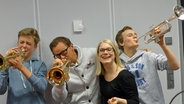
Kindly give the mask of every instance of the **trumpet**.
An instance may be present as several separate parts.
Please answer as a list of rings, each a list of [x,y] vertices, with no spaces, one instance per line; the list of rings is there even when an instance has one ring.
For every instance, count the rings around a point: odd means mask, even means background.
[[[164,35],[168,32],[170,32],[172,26],[170,25],[172,24],[168,23],[176,18],[183,20],[184,18],[183,19],[184,15],[184,8],[182,6],[178,5],[174,7],[174,14],[168,19],[162,22],[156,26],[152,26],[154,27],[149,31],[143,35],[138,38],[138,40],[142,38],[143,36],[144,38],[144,42],[147,44],[153,41],[157,42],[156,43],[160,41],[159,37],[163,36]],[[160,31],[161,32],[157,33],[154,31],[158,29],[160,29]],[[150,38],[147,38],[147,36],[150,36]]]
[[[59,86],[65,84],[63,83],[69,80],[69,75],[68,75],[70,71],[70,60],[67,61],[64,61],[63,63],[58,66],[52,68],[48,70],[46,77],[48,81],[51,85],[54,85]]]
[[[16,53],[11,53],[11,54],[4,57],[0,54],[0,71],[9,67],[9,65],[7,61],[8,59],[13,58],[19,56],[24,57],[25,52],[24,49],[22,50],[17,50],[20,52]]]

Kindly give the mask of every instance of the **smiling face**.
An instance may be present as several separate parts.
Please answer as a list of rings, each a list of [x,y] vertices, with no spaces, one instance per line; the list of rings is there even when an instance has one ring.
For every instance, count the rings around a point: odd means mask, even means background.
[[[111,70],[112,67],[117,66],[122,67],[121,61],[119,56],[118,49],[114,43],[110,40],[108,39],[104,39],[106,40],[102,40],[101,43],[100,41],[97,47],[96,54],[97,54],[96,61],[96,74],[99,75],[104,75],[106,69],[107,70]]]
[[[113,63],[115,59],[115,56],[113,47],[107,43],[104,43],[102,42],[99,47],[98,50],[98,55],[99,59],[102,64],[106,64]]]

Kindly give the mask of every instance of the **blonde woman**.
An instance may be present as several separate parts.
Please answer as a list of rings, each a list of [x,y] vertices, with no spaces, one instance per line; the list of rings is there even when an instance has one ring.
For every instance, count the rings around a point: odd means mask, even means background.
[[[99,75],[100,81],[100,89],[102,96],[102,104],[137,104],[139,103],[137,87],[136,86],[135,80],[133,74],[132,74],[121,65],[121,63],[118,52],[117,48],[112,41],[111,41],[107,39],[100,42],[97,47],[97,67],[96,74]]]

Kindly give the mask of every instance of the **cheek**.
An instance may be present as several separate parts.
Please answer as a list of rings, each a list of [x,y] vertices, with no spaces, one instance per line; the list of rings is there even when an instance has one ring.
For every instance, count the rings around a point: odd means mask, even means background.
[[[126,38],[125,41],[127,43],[131,42],[131,39],[130,38]]]
[[[115,53],[111,54],[112,60],[115,60],[115,54],[113,54]]]
[[[27,45],[27,47],[26,47],[28,52],[31,53],[36,49],[34,46]]]
[[[127,38],[124,42],[124,44],[129,45],[130,45],[132,40]]]
[[[98,59],[101,60],[102,55],[100,54],[98,54]]]
[[[98,60],[101,62],[103,60],[102,56],[103,58],[103,54],[98,54]]]
[[[17,42],[17,46],[21,48],[22,47],[25,45],[18,43]]]
[[[74,51],[70,50],[69,50],[68,51],[64,57],[66,57],[66,58],[71,60],[75,60],[75,57],[73,57],[74,53]]]

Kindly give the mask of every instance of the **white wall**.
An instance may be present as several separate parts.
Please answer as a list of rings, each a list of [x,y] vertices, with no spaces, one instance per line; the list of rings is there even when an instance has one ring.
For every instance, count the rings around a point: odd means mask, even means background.
[[[55,0],[54,2],[49,0],[41,0],[43,1],[39,1],[40,19],[40,30],[42,35],[42,45],[42,56],[43,60],[47,60],[47,63],[52,63],[52,55],[49,48],[49,43],[50,45],[51,40],[57,36],[66,36],[70,38],[72,42],[73,42],[82,47],[96,47],[98,42],[103,39],[106,38],[111,38],[111,26],[109,10],[109,4],[110,0],[80,0],[73,0],[75,1],[67,0]],[[84,30],[82,33],[74,33],[73,30],[72,24],[73,20],[83,20]],[[44,57],[44,56],[48,56],[49,57]]]
[[[82,47],[96,47],[99,41],[106,38],[113,40],[117,31],[125,25],[130,25],[136,30],[139,35],[146,33],[151,25],[156,25],[164,20],[169,18],[173,13],[173,7],[177,4],[176,1],[170,0],[111,0],[12,0],[1,0],[0,7],[1,18],[0,19],[0,26],[1,28],[0,35],[1,36],[0,41],[1,41],[0,48],[1,46],[0,53],[4,55],[7,49],[13,47],[17,40],[17,35],[18,31],[24,27],[34,27],[38,29],[41,37],[39,55],[47,64],[50,68],[52,65],[53,58],[49,48],[49,45],[53,38],[63,35],[69,37],[73,42]],[[166,101],[166,104],[168,104],[171,99],[175,94],[181,90],[181,78],[180,71],[174,72],[175,88],[170,90],[167,89],[166,73],[165,71],[159,72],[162,84]],[[171,22],[172,26],[172,30],[166,36],[173,37],[173,45],[169,46],[179,60],[180,56],[179,49],[179,41],[178,24],[177,19]],[[72,20],[83,20],[84,30],[80,33],[73,33]],[[163,53],[160,49],[154,42],[148,45],[141,42],[140,48],[145,47],[149,48],[151,47],[154,52]],[[181,104],[181,95],[174,100],[173,104]],[[5,103],[6,95],[0,95],[0,100],[3,104]]]

